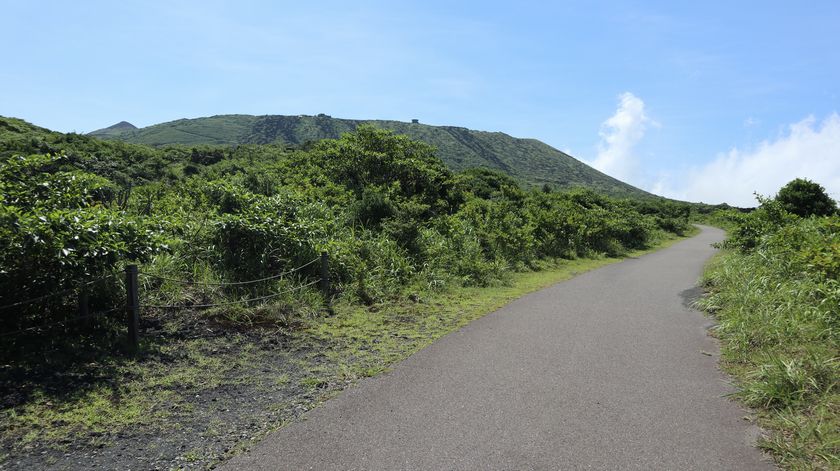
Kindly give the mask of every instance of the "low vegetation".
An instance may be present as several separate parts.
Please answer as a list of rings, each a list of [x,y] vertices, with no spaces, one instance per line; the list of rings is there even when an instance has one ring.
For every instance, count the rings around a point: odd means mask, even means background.
[[[724,367],[738,378],[740,389],[736,396],[758,411],[760,424],[771,433],[759,444],[770,451],[782,466],[789,469],[838,469],[840,465],[840,309],[840,222],[835,205],[818,185],[806,180],[795,180],[781,190],[775,199],[760,198],[760,208],[749,214],[731,212],[719,214],[718,218],[730,227],[729,237],[723,245],[724,251],[709,265],[703,280],[710,293],[700,304],[718,318],[719,324],[715,332],[722,341]]]
[[[532,268],[541,260],[618,254],[652,245],[667,233],[681,234],[689,228],[690,205],[660,200],[639,201],[611,199],[583,189],[570,192],[524,191],[509,176],[482,168],[453,174],[427,145],[370,126],[301,151],[272,146],[240,146],[236,148],[152,148],[49,132],[15,120],[2,120],[0,158],[0,305],[8,305],[67,289],[69,294],[6,310],[0,324],[7,332],[63,319],[81,289],[89,292],[93,307],[113,307],[121,289],[119,271],[126,263],[140,263],[144,282],[143,304],[188,306],[260,296],[297,286],[320,276],[313,264],[293,277],[245,286],[226,287],[217,284],[264,278],[304,265],[324,251],[331,255],[330,275],[340,296],[368,305],[401,294],[407,289],[496,284],[505,280],[511,272]],[[18,348],[16,339],[3,346]]]

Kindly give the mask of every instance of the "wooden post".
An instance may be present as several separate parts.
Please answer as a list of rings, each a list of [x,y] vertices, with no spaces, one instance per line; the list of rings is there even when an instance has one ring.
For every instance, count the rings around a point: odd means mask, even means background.
[[[128,331],[127,338],[129,351],[136,353],[139,347],[139,311],[140,307],[139,303],[138,284],[138,269],[137,265],[127,265],[126,270],[126,315]]]
[[[321,277],[320,284],[321,290],[324,296],[326,305],[329,311],[331,308],[331,302],[329,270],[329,257],[327,252],[321,252],[321,262],[320,273]]]

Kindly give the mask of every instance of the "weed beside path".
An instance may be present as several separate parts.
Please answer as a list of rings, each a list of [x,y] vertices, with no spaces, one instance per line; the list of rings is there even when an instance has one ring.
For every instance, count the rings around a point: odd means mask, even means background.
[[[770,432],[758,445],[770,452],[782,467],[788,469],[840,469],[840,338],[838,326],[838,292],[836,280],[821,279],[808,271],[791,266],[796,254],[787,247],[761,247],[750,254],[732,250],[723,251],[711,261],[703,278],[709,294],[699,302],[701,306],[714,315],[720,323],[713,332],[722,342],[722,368],[735,377],[740,390],[735,396],[757,411],[759,425]]]

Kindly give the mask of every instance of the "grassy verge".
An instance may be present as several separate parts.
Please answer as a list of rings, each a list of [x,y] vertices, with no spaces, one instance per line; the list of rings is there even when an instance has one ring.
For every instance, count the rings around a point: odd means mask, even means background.
[[[836,280],[822,280],[802,271],[790,270],[790,254],[760,249],[748,254],[725,249],[709,263],[703,280],[711,293],[700,304],[720,321],[715,333],[722,343],[722,367],[736,378],[739,386],[737,397],[757,411],[759,425],[770,432],[758,445],[770,452],[782,467],[788,469],[840,469],[840,327],[838,315],[838,289]]]
[[[71,467],[80,462],[111,467],[202,468],[238,452],[271,431],[296,418],[360,378],[372,376],[453,331],[519,297],[580,273],[622,260],[607,257],[543,263],[539,270],[514,274],[507,285],[487,288],[459,287],[438,291],[426,289],[388,302],[367,306],[338,302],[333,316],[294,320],[267,328],[233,329],[208,316],[196,313],[148,321],[142,354],[137,357],[94,356],[81,363],[51,359],[37,369],[16,369],[6,364],[0,371],[5,402],[0,423],[0,468],[11,463],[20,468]],[[679,241],[670,237],[651,249],[627,254],[636,257]]]
[[[388,365],[403,359],[442,337],[522,296],[588,271],[623,260],[619,257],[601,257],[603,258],[567,260],[544,264],[539,270],[515,274],[509,284],[489,288],[461,287],[439,292],[430,292],[401,301],[365,306],[342,304],[336,307],[336,315],[319,321],[303,332],[304,342],[314,343],[321,342],[332,344],[332,349],[325,353],[333,365],[353,379],[376,374]],[[671,245],[682,239],[670,238],[650,249],[631,252],[627,257],[636,257]]]

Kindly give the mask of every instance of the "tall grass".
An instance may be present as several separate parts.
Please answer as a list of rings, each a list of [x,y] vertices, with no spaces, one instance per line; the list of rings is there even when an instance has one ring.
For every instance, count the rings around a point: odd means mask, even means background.
[[[825,259],[826,250],[838,236],[836,229],[837,218],[798,220],[765,233],[751,250],[727,249],[708,266],[703,279],[711,294],[699,302],[720,320],[716,332],[722,341],[724,367],[738,378],[740,389],[737,395],[744,403],[757,409],[761,423],[770,433],[759,445],[770,451],[783,467],[791,469],[840,469],[840,320],[840,287],[835,277],[822,268],[837,261]]]

